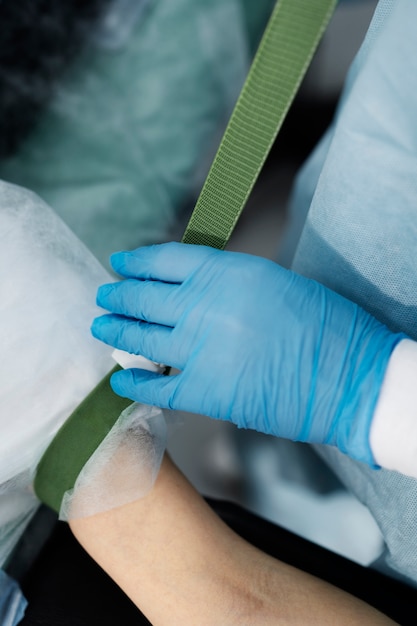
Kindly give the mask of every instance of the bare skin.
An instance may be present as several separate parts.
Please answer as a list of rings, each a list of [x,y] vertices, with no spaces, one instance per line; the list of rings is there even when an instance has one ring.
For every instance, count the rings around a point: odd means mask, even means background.
[[[153,490],[145,497],[127,505],[89,517],[71,521],[70,526],[77,539],[95,560],[127,594],[154,626],[265,626],[283,624],[347,626],[355,625],[386,626],[394,624],[391,620],[363,602],[323,581],[272,558],[243,540],[224,524],[166,456]]]

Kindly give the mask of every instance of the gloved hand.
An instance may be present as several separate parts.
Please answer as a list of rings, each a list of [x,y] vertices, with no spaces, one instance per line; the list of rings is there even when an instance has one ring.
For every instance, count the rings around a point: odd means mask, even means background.
[[[234,422],[238,426],[295,440],[332,444],[354,458],[374,464],[368,440],[370,425],[386,367],[392,351],[403,335],[393,333],[356,305],[314,281],[305,278],[264,259],[245,254],[226,252],[200,246],[170,243],[114,254],[111,259],[113,269],[128,280],[101,286],[98,292],[97,304],[113,313],[95,319],[92,326],[93,336],[116,347],[174,367],[181,372],[171,377],[136,369],[121,371],[113,375],[111,383],[115,392],[139,402],[198,413]]]

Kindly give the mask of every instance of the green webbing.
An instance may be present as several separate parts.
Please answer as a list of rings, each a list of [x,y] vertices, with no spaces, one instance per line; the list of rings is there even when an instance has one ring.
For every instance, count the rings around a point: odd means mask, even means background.
[[[182,242],[224,248],[244,206],[327,24],[338,0],[279,0],[273,12],[203,188],[183,237]],[[58,512],[65,492],[73,487],[81,469],[111,429],[121,413],[131,402],[114,394],[109,384],[110,372],[79,406],[60,429],[44,454],[37,468],[34,486],[38,498]]]
[[[66,491],[73,488],[76,480],[81,470],[112,428],[121,413],[132,401],[117,395],[112,391],[109,382],[111,374],[121,368],[117,365],[93,390],[75,410],[60,429],[42,457],[37,467],[34,483],[35,492],[38,498],[57,512],[59,512],[63,496]]]
[[[208,175],[182,239],[183,243],[206,245],[223,249],[227,243],[250,194],[318,44],[336,5],[337,0],[279,0],[272,14]]]

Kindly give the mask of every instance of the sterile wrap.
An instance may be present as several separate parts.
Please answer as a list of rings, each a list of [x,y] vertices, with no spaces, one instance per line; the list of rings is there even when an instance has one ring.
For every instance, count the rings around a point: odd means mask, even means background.
[[[35,193],[0,181],[0,263],[2,274],[0,285],[0,343],[3,349],[0,370],[1,392],[0,430],[0,566],[4,562],[38,505],[31,488],[34,470],[41,456],[64,421],[95,386],[115,365],[111,348],[95,340],[90,333],[91,320],[101,311],[95,304],[95,294],[99,285],[112,279],[95,258],[51,209]],[[146,484],[148,489],[157,472],[165,443],[160,415],[158,420],[154,409],[149,408],[150,413],[143,407],[135,417],[135,429],[141,433],[140,440],[135,434],[134,441],[140,445],[145,440],[144,450],[151,465]],[[126,416],[112,429],[103,448],[106,460],[110,451],[118,446],[110,444],[113,437],[120,442],[119,423],[123,432],[130,436]],[[124,500],[123,485],[118,485],[116,505],[133,498],[131,480]],[[142,477],[145,472],[139,450],[134,451],[140,461]],[[113,506],[110,495],[106,493],[106,508]],[[138,496],[144,493],[143,485],[137,484]],[[103,466],[107,463],[97,452],[98,462]],[[106,490],[101,480],[101,494]],[[87,510],[94,512],[90,502]],[[78,498],[78,509],[83,508]],[[151,370],[155,365],[147,362]]]

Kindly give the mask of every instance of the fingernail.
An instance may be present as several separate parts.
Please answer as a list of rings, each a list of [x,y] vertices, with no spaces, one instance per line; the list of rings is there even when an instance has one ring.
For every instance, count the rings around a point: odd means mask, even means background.
[[[110,381],[110,385],[113,391],[117,394],[123,397],[125,397],[123,391],[123,387],[124,387],[123,383],[124,381],[125,373],[124,371],[122,372],[116,372],[111,376]]]
[[[90,327],[90,330],[92,334],[95,338],[99,338],[99,330],[101,326],[100,318],[95,318],[92,323]]]
[[[101,286],[100,286],[97,291],[96,302],[97,305],[103,308],[107,308],[107,305],[106,307],[108,297],[112,292],[114,288],[114,284],[105,284]]]
[[[117,272],[119,272],[123,270],[125,263],[125,257],[126,253],[122,251],[123,252],[118,252],[111,255],[110,258],[110,263],[113,269]]]

